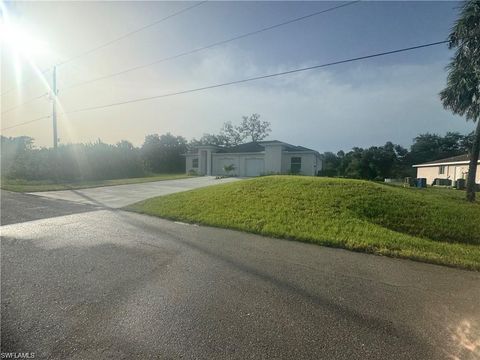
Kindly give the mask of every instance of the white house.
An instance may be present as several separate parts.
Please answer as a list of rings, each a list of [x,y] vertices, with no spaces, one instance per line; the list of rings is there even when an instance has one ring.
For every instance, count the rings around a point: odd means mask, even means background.
[[[428,184],[432,184],[436,178],[443,179],[448,179],[454,181],[461,179],[467,179],[470,156],[466,154],[463,155],[442,159],[421,164],[413,165],[413,167],[417,169],[417,178],[426,178]],[[480,161],[479,159],[475,180],[476,178],[476,183],[480,183]]]
[[[277,174],[298,173],[304,175],[316,175],[318,171],[322,169],[322,161],[318,152],[301,146],[296,146],[276,140],[269,141],[251,142],[228,148],[211,145],[198,146],[186,154],[186,173],[195,172],[201,175],[227,175],[223,167],[233,165],[234,169],[232,173],[238,176],[247,177],[258,176],[264,174]]]

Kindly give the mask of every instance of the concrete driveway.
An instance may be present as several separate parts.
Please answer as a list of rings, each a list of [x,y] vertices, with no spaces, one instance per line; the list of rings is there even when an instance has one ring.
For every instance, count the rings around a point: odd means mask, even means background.
[[[230,182],[240,180],[237,178],[215,179],[215,177],[207,176],[202,177],[160,181],[146,183],[132,184],[73,190],[51,191],[30,193],[33,195],[41,196],[49,198],[103,206],[113,208],[119,208],[148,198],[190,190],[207,186]]]

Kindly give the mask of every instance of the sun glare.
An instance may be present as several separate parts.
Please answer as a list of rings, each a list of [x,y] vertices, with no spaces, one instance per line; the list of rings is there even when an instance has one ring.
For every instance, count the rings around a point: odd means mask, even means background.
[[[0,25],[0,38],[3,44],[9,49],[27,59],[31,59],[38,56],[45,56],[48,52],[48,44],[33,36],[31,31],[24,25],[19,22],[12,21],[11,19],[4,17]]]
[[[22,82],[23,66],[26,63],[41,80],[48,89],[48,83],[39,69],[38,64],[51,62],[51,52],[47,42],[41,40],[37,32],[33,30],[30,26],[14,16],[8,11],[4,3],[0,0],[0,43],[6,54],[11,58],[15,75],[15,82]]]
[[[34,39],[22,28],[14,24],[2,24],[0,31],[2,40],[5,44],[21,54],[25,56],[31,56],[32,54],[41,52],[44,48],[42,43]]]

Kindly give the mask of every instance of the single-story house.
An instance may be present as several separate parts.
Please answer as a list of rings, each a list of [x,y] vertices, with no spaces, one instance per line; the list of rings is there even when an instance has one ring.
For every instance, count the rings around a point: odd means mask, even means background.
[[[264,174],[277,174],[298,173],[304,175],[316,175],[318,171],[322,169],[322,162],[320,155],[317,151],[300,146],[296,146],[276,140],[268,141],[251,142],[231,147],[224,147],[212,145],[207,145],[197,146],[186,154],[186,173],[195,172],[201,175],[228,175],[223,167],[233,165],[234,169],[231,173],[242,177],[249,177],[258,176]]]
[[[417,178],[426,178],[428,184],[432,184],[436,178],[443,179],[448,179],[454,181],[461,179],[467,179],[470,158],[469,154],[462,155],[415,165],[412,166],[417,169]],[[479,159],[476,175],[476,183],[480,183],[480,161]]]

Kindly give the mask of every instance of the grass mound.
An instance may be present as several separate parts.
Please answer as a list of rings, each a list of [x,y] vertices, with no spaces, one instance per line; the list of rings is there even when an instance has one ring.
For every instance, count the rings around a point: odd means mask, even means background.
[[[464,193],[451,190],[428,189],[424,190],[397,187],[357,180],[335,179],[288,176],[270,176],[194,190],[151,199],[132,205],[128,209],[139,212],[172,219],[240,230],[266,235],[379,254],[402,257],[448,265],[480,270],[480,203],[468,203],[463,200]]]

